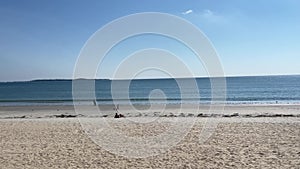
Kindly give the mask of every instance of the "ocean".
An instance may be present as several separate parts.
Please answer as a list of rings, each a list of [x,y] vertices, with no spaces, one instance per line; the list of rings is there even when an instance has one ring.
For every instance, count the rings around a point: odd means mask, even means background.
[[[151,104],[160,104],[164,103],[171,104],[189,103],[194,104],[207,104],[211,103],[212,97],[211,83],[209,78],[196,78],[199,95],[192,89],[187,88],[183,89],[178,86],[176,79],[143,79],[130,81],[129,89],[124,85],[129,81],[123,80],[95,80],[95,91],[83,87],[81,93],[90,92],[95,92],[97,104],[101,105],[117,103],[117,104],[128,103],[129,100],[133,104],[150,104],[149,95],[152,91],[158,89],[163,92],[163,95],[158,93],[151,100]],[[292,75],[290,76],[263,76],[241,77],[226,77],[226,104],[296,104],[300,103],[300,75]],[[17,82],[0,82],[0,106],[36,105],[71,105],[76,104],[88,105],[93,104],[93,98],[83,98],[74,102],[72,95],[72,80],[33,80],[35,81]],[[117,87],[113,89],[118,94],[117,98],[112,99],[111,85],[112,81]],[[84,82],[89,80],[80,80]],[[128,94],[129,99],[125,97]],[[184,94],[184,100],[182,97]]]

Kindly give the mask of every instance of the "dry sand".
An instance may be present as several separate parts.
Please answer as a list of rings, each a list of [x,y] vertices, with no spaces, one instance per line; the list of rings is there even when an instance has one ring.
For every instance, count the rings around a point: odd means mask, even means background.
[[[211,137],[204,143],[199,143],[199,135],[203,126],[204,122],[208,118],[190,117],[180,117],[192,120],[193,118],[197,120],[194,126],[188,134],[176,145],[165,152],[158,155],[145,158],[128,158],[110,152],[94,143],[83,131],[77,118],[45,118],[44,115],[51,114],[74,114],[73,110],[69,107],[34,107],[30,108],[26,107],[1,107],[0,134],[1,141],[0,168],[300,168],[300,117],[245,118],[243,117],[213,118],[219,122],[215,131]],[[138,126],[129,125],[127,118],[123,119],[115,119],[108,117],[100,120],[111,121],[111,123],[116,129],[120,129],[127,135],[135,136],[152,135],[164,128],[167,123],[161,123],[159,127],[151,123],[142,124]],[[299,114],[299,106],[295,105],[259,106],[227,107],[228,113],[240,112],[241,114],[246,113],[275,113]],[[6,117],[18,117],[24,114],[28,115],[24,118],[11,119]],[[171,117],[162,117],[161,119],[171,120]],[[107,111],[113,113],[108,106]],[[42,116],[44,118],[35,118]],[[138,119],[143,117],[134,117]],[[25,114],[31,112],[31,114]]]

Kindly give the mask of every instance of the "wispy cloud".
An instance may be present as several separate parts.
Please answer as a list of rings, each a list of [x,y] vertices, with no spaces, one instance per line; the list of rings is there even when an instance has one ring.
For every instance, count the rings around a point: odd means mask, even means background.
[[[193,13],[193,10],[190,9],[181,13],[184,15],[188,15],[187,14]]]
[[[218,23],[225,23],[227,19],[223,16],[211,10],[207,9],[203,10],[202,12],[198,13],[198,17],[199,16],[204,20],[209,21],[207,22]]]
[[[229,18],[226,16],[222,15],[216,11],[209,9],[204,9],[200,11],[194,11],[191,9],[189,9],[181,13],[183,15],[189,15],[189,19],[193,19],[203,22],[201,23],[207,22],[205,23],[221,24],[225,24],[227,23]]]
[[[215,15],[211,10],[207,9],[203,10],[203,11],[201,15],[204,17],[211,17]]]

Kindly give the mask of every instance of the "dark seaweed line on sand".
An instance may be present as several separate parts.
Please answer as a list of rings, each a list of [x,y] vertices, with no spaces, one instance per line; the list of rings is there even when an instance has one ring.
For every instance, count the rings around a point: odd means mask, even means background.
[[[205,117],[210,118],[208,117],[219,118],[229,118],[233,117],[248,118],[253,118],[272,117],[300,117],[300,114],[240,114],[236,113],[232,114],[205,114],[201,113],[197,115],[191,113],[187,114],[182,113],[178,115],[176,115],[172,113],[168,114],[160,115],[154,114],[154,117]],[[94,118],[105,117],[109,117],[109,115],[95,116],[87,116],[80,114],[76,115],[64,114],[59,114],[55,115],[43,116],[34,117],[22,115],[22,116],[1,117],[0,118],[1,119],[26,119],[45,118],[72,118],[83,117]],[[130,116],[126,116],[129,117],[143,117],[142,113],[138,115]],[[144,115],[144,117],[147,117],[147,115]]]

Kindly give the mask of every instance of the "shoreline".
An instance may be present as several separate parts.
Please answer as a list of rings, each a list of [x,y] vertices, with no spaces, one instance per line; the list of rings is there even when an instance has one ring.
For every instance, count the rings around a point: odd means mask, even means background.
[[[29,106],[75,106],[73,105],[80,106],[90,106],[94,105],[94,101],[85,101],[73,102],[72,100],[68,101],[42,101],[44,100],[38,101],[1,101],[0,99],[0,107],[18,107],[22,106],[26,107]],[[300,105],[300,100],[281,101],[277,100],[273,100],[271,101],[229,101],[221,102],[215,101],[214,103],[210,103],[210,101],[194,102],[172,102],[166,104],[168,105],[193,104],[204,105],[202,106],[209,105],[217,104],[232,105]],[[144,102],[134,101],[134,100],[130,102],[132,105],[143,106],[147,106],[152,104],[155,105],[163,105],[166,103],[157,101],[158,102],[152,101],[151,104],[148,101]],[[113,101],[97,101],[97,106],[109,106],[114,105]],[[128,103],[121,102],[115,101],[115,104],[123,105],[128,105]]]
[[[283,104],[272,105],[274,104],[264,105],[226,105],[222,108],[214,104],[211,110],[209,105],[184,104],[182,105],[166,105],[166,107],[155,106],[151,107],[143,105],[135,105],[133,108],[129,105],[120,105],[119,113],[123,114],[127,117],[194,117],[217,118],[223,117],[226,118],[234,117],[245,118],[276,117],[291,117],[300,118],[300,105],[296,104],[282,105]],[[65,118],[88,117],[113,117],[116,112],[113,105],[103,105],[99,106],[76,106],[76,112],[74,106],[0,106],[0,119],[35,118]]]

